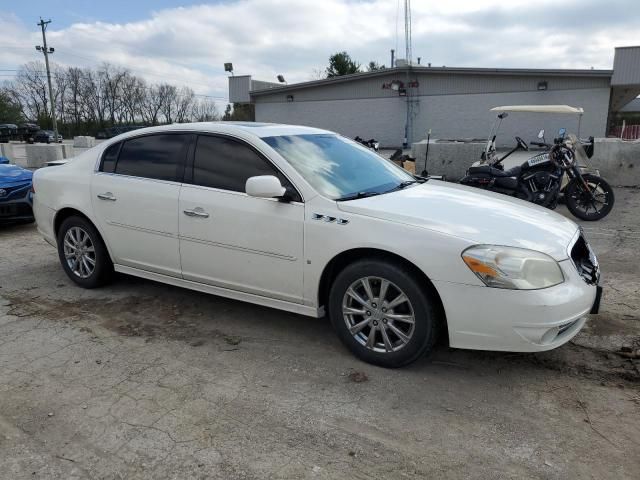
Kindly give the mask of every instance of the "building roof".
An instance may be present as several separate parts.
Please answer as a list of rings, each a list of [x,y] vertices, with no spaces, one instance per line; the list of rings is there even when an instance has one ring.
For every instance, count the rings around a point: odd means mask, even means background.
[[[404,67],[386,68],[370,72],[363,72],[335,77],[261,89],[251,90],[249,94],[253,96],[268,95],[308,88],[321,87],[327,85],[356,81],[362,79],[393,74],[405,73],[420,74],[447,74],[470,75],[538,76],[561,77],[592,77],[605,78],[613,76],[613,70],[575,69],[547,69],[515,68],[477,68],[455,67],[432,67],[421,65],[413,65]]]

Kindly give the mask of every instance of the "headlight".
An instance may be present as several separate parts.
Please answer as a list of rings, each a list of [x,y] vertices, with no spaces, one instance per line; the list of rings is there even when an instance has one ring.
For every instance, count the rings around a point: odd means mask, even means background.
[[[547,288],[561,283],[565,280],[559,265],[555,260],[543,253],[531,250],[511,247],[488,245],[480,245],[466,249],[462,254],[462,258],[466,264],[487,286],[497,288],[526,290]]]

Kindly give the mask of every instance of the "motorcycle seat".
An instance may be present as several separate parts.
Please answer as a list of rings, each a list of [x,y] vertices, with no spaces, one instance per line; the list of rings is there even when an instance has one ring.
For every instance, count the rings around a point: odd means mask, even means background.
[[[479,166],[471,167],[467,170],[469,174],[487,174],[496,177],[518,177],[521,171],[521,166],[516,166],[510,169],[505,171],[494,167],[490,165],[481,165]]]

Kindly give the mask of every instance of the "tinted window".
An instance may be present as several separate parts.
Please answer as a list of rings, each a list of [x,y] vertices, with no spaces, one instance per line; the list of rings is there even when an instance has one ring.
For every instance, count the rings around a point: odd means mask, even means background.
[[[149,135],[131,139],[124,142],[117,163],[115,173],[125,175],[173,181],[177,180],[177,173],[185,154],[186,135],[176,134],[160,134],[158,135]]]
[[[119,142],[107,148],[103,154],[100,170],[101,171],[109,173],[114,173],[117,159],[121,144],[120,142]]]
[[[301,201],[300,197],[287,179],[269,162],[248,146],[242,143],[228,138],[208,136],[199,136],[194,159],[193,179],[195,184],[210,187],[240,192],[245,192],[246,180],[252,176],[267,175],[276,175],[287,189],[295,201]]]

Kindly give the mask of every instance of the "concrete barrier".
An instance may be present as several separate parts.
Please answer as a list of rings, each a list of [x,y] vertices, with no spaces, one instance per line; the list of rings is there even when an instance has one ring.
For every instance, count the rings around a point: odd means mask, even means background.
[[[9,143],[0,143],[0,155],[9,159],[11,163],[15,163],[15,155],[14,148],[13,144]]]
[[[63,152],[63,145],[59,144],[35,144],[31,145],[25,145],[26,161],[26,168],[39,168],[45,166],[48,162],[56,160],[61,160],[65,158]]]
[[[75,136],[73,145],[74,147],[83,148],[90,148],[94,146],[95,146],[95,138],[90,136]]]
[[[591,166],[599,169],[602,177],[614,186],[640,186],[640,140],[630,141],[625,141],[615,138],[595,139],[594,154],[590,161]]]
[[[75,152],[74,145],[68,144],[62,144],[63,153],[63,157],[66,159],[71,158],[75,156]]]
[[[481,154],[487,143],[471,140],[467,141],[463,140],[459,141],[455,141],[431,139],[429,145],[429,157],[427,161],[427,169],[430,174],[437,175],[446,175],[447,180],[456,181],[463,177],[468,167],[474,162],[480,159]],[[425,169],[425,158],[427,146],[427,140],[412,144],[412,155],[416,160],[416,173],[419,174]]]

